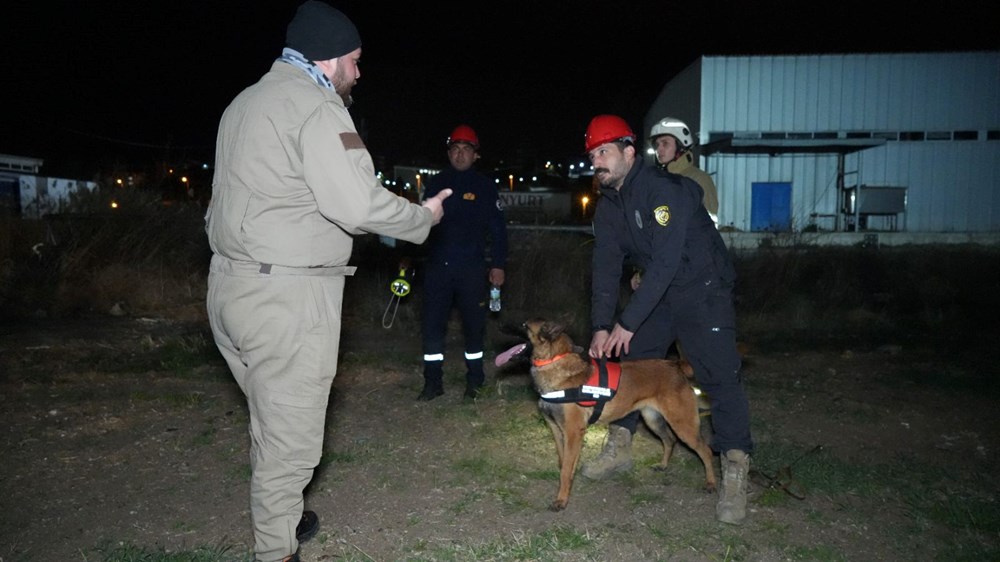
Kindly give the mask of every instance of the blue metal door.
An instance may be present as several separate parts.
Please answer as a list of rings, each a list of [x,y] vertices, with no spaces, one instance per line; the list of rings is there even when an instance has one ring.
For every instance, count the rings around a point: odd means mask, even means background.
[[[751,205],[751,231],[787,232],[791,230],[791,182],[752,182]]]
[[[19,183],[16,178],[0,178],[0,216],[18,216],[20,213],[20,202]]]

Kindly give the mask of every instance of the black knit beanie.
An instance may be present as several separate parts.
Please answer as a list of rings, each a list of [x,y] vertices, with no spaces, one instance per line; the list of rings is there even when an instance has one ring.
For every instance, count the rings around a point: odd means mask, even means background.
[[[357,28],[342,12],[319,0],[309,0],[301,4],[287,29],[286,46],[303,54],[307,60],[314,61],[327,60],[340,57],[361,47],[361,40]]]

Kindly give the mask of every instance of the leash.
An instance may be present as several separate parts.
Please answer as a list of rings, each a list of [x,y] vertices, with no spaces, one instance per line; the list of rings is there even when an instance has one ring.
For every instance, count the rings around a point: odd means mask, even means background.
[[[749,476],[755,480],[757,484],[767,488],[775,489],[779,489],[783,491],[794,498],[801,500],[805,499],[804,492],[801,492],[801,486],[797,483],[792,475],[792,467],[805,458],[823,449],[823,445],[817,445],[787,465],[779,469],[776,474],[770,475],[760,470],[752,469],[749,472]]]
[[[400,300],[411,292],[411,286],[408,280],[408,268],[405,261],[400,264],[400,268],[397,277],[390,284],[390,298],[382,318],[382,326],[387,329],[391,328],[395,319],[397,313]]]

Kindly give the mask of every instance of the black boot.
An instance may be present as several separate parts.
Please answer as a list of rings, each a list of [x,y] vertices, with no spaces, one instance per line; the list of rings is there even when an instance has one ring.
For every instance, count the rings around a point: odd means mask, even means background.
[[[424,368],[424,377],[425,381],[423,389],[416,399],[419,401],[429,401],[444,394],[443,387],[443,367],[441,361],[437,361],[429,362],[425,361]]]
[[[425,383],[423,389],[416,399],[419,401],[429,401],[444,394],[442,381],[438,380],[436,381],[428,379],[425,379]]]
[[[484,384],[485,380],[485,375],[483,369],[483,363],[482,359],[476,359],[474,360],[466,359],[466,365],[468,370],[466,374],[467,385],[464,395],[465,398],[473,399],[477,398],[480,390]]]
[[[464,397],[468,399],[476,399],[483,385],[482,383],[476,383],[471,380],[467,380],[467,384],[466,389],[464,393]]]
[[[300,543],[306,542],[315,536],[319,527],[319,520],[317,515],[314,511],[304,511],[296,528],[296,540]]]

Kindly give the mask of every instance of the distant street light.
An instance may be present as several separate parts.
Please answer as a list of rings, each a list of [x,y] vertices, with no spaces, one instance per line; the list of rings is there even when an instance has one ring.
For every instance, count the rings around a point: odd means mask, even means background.
[[[584,195],[581,199],[583,215],[585,219],[587,215],[587,206],[589,202],[589,197],[585,195]]]

